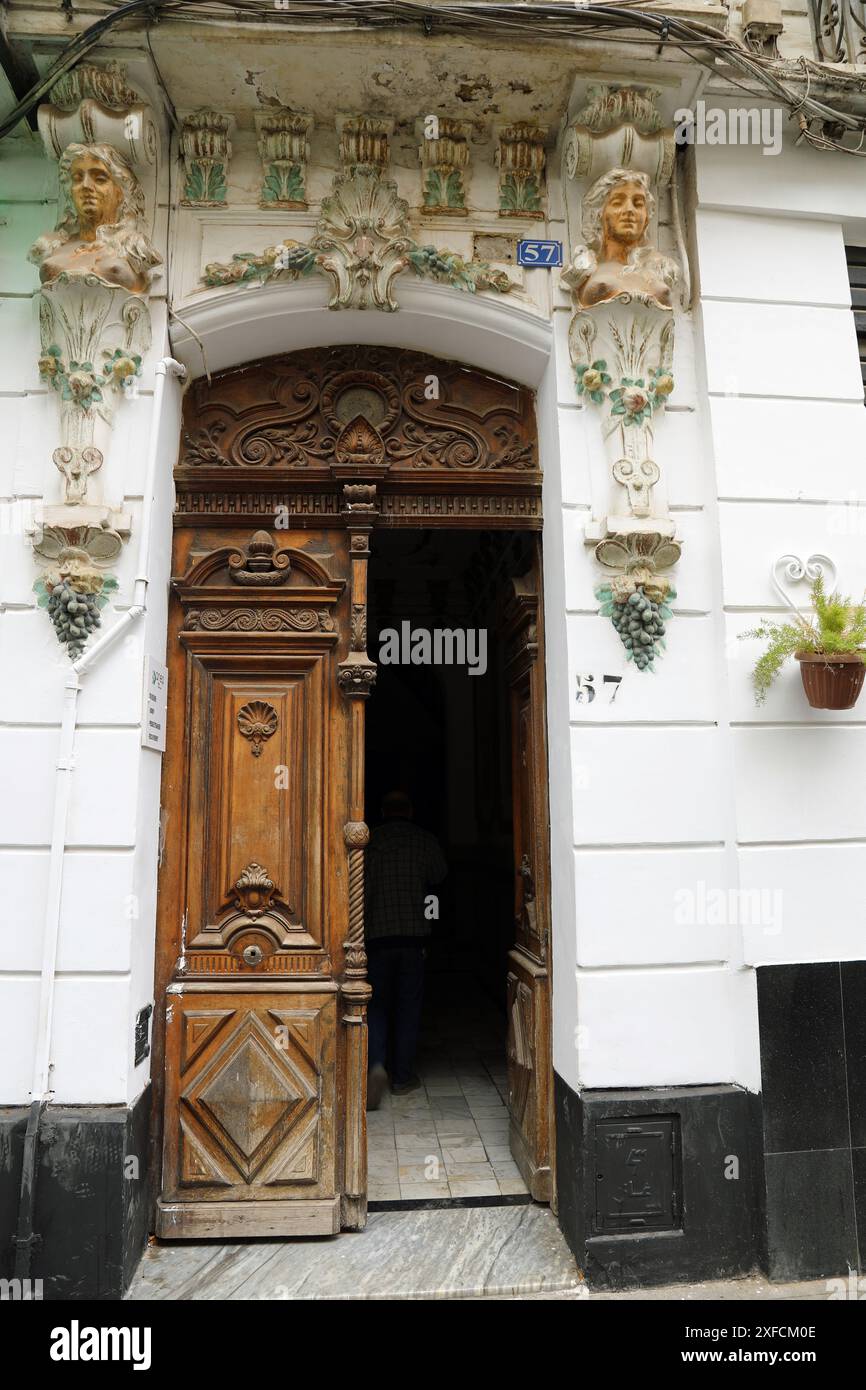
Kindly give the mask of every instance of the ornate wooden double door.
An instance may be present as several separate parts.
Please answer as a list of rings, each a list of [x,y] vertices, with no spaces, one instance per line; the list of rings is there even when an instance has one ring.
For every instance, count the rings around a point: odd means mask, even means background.
[[[531,393],[508,382],[418,354],[358,347],[290,354],[194,384],[187,398],[179,463],[169,631],[169,728],[164,765],[154,1068],[162,1179],[154,1229],[163,1238],[324,1234],[363,1226],[366,1218],[366,1011],[369,995],[364,947],[364,705],[375,685],[376,665],[366,651],[367,566],[377,526],[540,528],[540,479]],[[516,926],[509,980],[509,1052],[513,1144],[537,1197],[549,1191],[549,978],[547,962],[543,678],[539,655],[539,591],[530,584],[509,606],[516,841]]]

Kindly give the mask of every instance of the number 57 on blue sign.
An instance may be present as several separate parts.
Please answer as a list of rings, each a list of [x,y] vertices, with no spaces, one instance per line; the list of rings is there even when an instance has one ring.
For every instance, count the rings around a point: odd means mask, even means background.
[[[554,240],[519,240],[517,250],[517,263],[524,266],[543,267],[562,267],[562,243]]]

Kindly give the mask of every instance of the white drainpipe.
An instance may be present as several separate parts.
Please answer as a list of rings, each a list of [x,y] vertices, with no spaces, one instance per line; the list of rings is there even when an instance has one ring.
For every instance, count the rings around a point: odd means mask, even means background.
[[[82,678],[101,657],[146,611],[150,547],[159,437],[167,375],[184,377],[187,369],[171,357],[165,357],[157,365],[149,448],[146,466],[137,567],[132,604],[107,631],[72,664],[65,686],[56,777],[48,878],[48,893],[45,913],[37,1040],[30,1105],[44,1105],[49,1098],[57,953],[61,918],[63,869],[73,768],[78,696]]]

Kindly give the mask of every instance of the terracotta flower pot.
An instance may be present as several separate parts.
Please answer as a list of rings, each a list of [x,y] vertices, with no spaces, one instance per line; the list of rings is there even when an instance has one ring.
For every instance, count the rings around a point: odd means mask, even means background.
[[[855,705],[866,677],[866,667],[860,654],[854,652],[833,654],[831,658],[823,653],[799,652],[794,655],[800,664],[801,676],[808,703],[814,708],[838,710],[849,709]]]

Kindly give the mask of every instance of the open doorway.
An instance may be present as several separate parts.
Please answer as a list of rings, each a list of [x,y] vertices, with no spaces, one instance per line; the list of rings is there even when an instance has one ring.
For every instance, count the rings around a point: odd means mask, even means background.
[[[524,915],[535,913],[536,888],[515,838],[515,823],[535,817],[538,808],[520,804],[527,796],[520,723],[520,671],[515,675],[515,595],[535,594],[538,537],[527,531],[382,530],[376,534],[369,571],[368,649],[379,664],[376,688],[366,710],[366,817],[373,830],[381,823],[383,798],[398,790],[410,798],[414,822],[439,840],[449,873],[428,897],[430,934],[425,943],[424,996],[415,1068],[420,1085],[397,1094],[386,1088],[380,1107],[368,1115],[369,1202],[518,1201],[547,1195],[520,1143],[521,1120],[537,1128],[525,1077],[541,1064],[512,960]],[[524,836],[538,827],[522,825]]]

